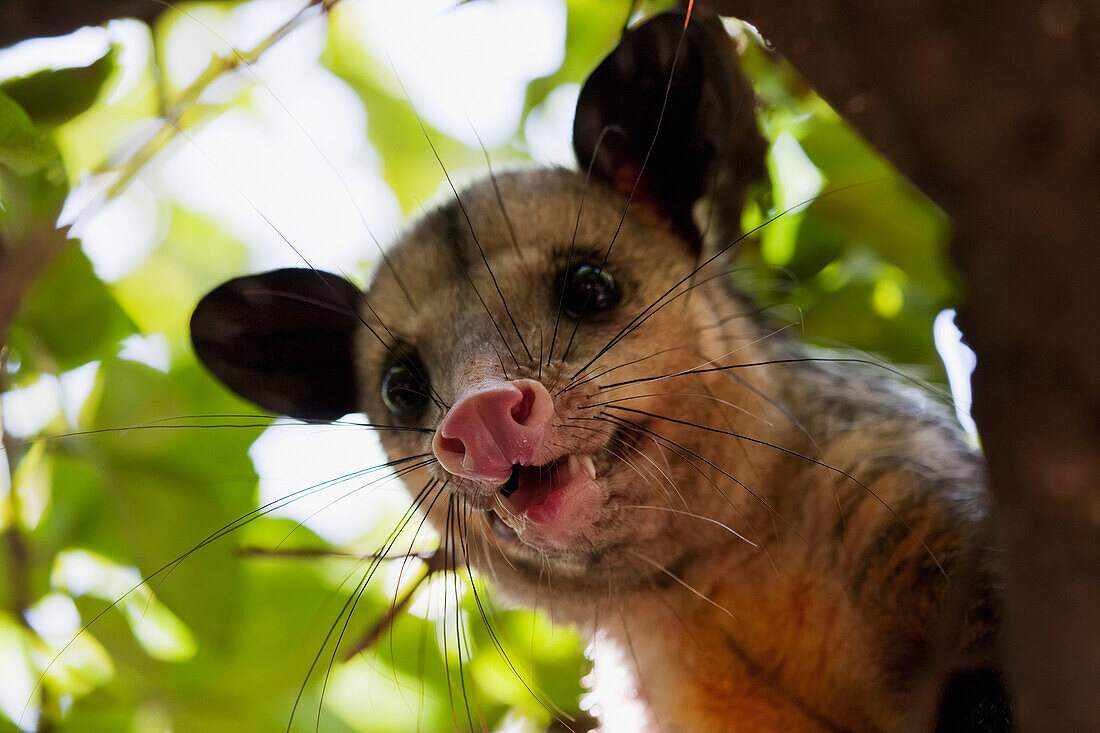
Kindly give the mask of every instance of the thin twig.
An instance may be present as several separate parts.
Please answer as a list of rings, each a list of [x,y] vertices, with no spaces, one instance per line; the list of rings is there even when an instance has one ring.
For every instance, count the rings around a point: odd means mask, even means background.
[[[108,200],[121,193],[133,180],[139,171],[169,142],[181,131],[183,115],[196,108],[191,124],[196,124],[203,119],[208,111],[196,107],[196,103],[210,86],[225,75],[237,70],[242,65],[251,66],[270,48],[310,18],[314,8],[320,8],[320,13],[328,13],[340,0],[310,0],[307,4],[280,26],[247,52],[232,48],[225,54],[213,56],[207,68],[167,106],[159,128],[138,150],[125,161],[113,169],[117,177],[106,190],[105,196]]]
[[[427,580],[442,571],[454,569],[453,564],[441,548],[425,558],[425,566],[421,575],[413,581],[409,587],[400,598],[390,605],[386,612],[354,646],[344,654],[343,661],[348,661],[364,651],[371,648],[376,644],[383,634],[409,606],[415,594]]]

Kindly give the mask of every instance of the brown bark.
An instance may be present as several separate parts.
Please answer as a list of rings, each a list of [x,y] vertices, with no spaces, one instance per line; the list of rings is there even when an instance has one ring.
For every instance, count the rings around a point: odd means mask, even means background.
[[[25,39],[64,35],[85,25],[100,25],[115,18],[133,18],[150,23],[163,12],[170,10],[169,4],[151,0],[0,0],[0,49]]]
[[[1100,431],[1100,340],[1098,334],[1100,264],[1095,229],[1100,220],[1100,8],[1094,0],[958,2],[954,0],[911,2],[820,0],[713,0],[721,12],[753,23],[848,121],[950,214],[955,225],[953,253],[970,293],[959,320],[978,357],[973,412],[981,433],[1006,548],[1008,620],[1006,650],[1019,727],[1026,731],[1100,731]]]

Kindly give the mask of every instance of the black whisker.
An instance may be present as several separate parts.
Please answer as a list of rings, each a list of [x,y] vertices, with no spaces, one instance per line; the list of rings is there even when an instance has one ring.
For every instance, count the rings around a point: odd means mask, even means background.
[[[276,546],[276,549],[289,539],[291,535],[303,527],[308,521],[337,503],[377,483],[397,479],[402,479],[407,475],[419,470],[435,462],[434,457],[415,464],[403,467],[389,476],[384,476],[357,487],[331,500],[297,523]]]
[[[521,261],[524,259],[512,221],[507,211],[499,185],[498,180],[493,170],[488,151],[481,137],[468,114],[464,112],[467,122],[476,139],[485,159],[486,169],[500,210],[509,234],[509,238],[518,257]]]
[[[421,131],[434,156],[441,168],[445,178],[459,208],[466,222],[472,238],[514,330],[529,360],[532,357],[513,316],[481,244],[464,203],[447,170],[419,114],[413,110]],[[506,339],[497,326],[497,330],[511,354],[511,349]],[[482,299],[483,306],[492,319],[493,317],[487,306]],[[469,283],[473,286],[472,280],[463,268]],[[513,361],[519,366],[514,354],[512,354]],[[475,292],[480,300],[481,296],[474,287]]]
[[[604,370],[590,375],[583,379],[569,382],[566,386],[555,392],[553,396],[557,397],[575,388],[599,379],[614,371],[625,368],[675,351],[693,347],[691,345],[681,345],[660,350],[632,360],[615,365]],[[599,387],[601,390],[605,387]]]
[[[507,368],[498,350],[494,346],[493,352],[496,357],[501,368],[502,375],[505,380],[509,380],[510,379]]]
[[[486,631],[496,651],[515,677],[527,690],[539,705],[552,715],[559,718],[563,717],[570,722],[575,719],[553,702],[547,694],[540,690],[536,692],[519,671],[508,654],[495,630],[487,612],[485,604],[478,593],[469,561],[469,554],[467,548],[469,525],[469,504],[464,504],[466,512],[459,517],[460,523],[460,530],[458,535],[461,545],[465,567],[470,580],[470,588]],[[536,683],[532,677],[532,684]]]
[[[669,397],[696,398],[710,400],[726,406],[749,417],[755,418],[770,426],[768,421],[745,408],[711,394],[705,394],[685,392],[649,392],[647,393],[629,395],[594,403],[579,405],[577,409],[593,409],[616,405],[624,402],[655,397]]]
[[[734,482],[768,510],[772,515],[780,519],[801,541],[806,542],[804,536],[763,497],[751,489],[743,482],[705,457],[681,444],[667,437],[629,420],[611,415],[589,419],[609,421],[613,424],[620,425],[624,424],[653,438],[659,443],[671,448],[673,452],[684,460],[705,478],[733,508],[738,509],[725,492],[719,487],[697,466],[678,451],[683,451],[706,464]],[[626,411],[629,408],[612,408]]]
[[[188,419],[259,419],[268,418],[272,421],[268,423],[239,425],[241,427],[298,427],[315,426],[324,427],[328,426],[366,428],[371,430],[401,432],[433,433],[432,429],[382,424],[342,419],[331,420],[245,414],[222,413],[207,413],[200,415],[184,415],[152,420],[138,427],[155,427],[159,423]],[[179,426],[182,427],[237,427],[238,425],[199,425]],[[133,427],[110,429],[122,431],[134,428]]]
[[[367,570],[341,608],[326,634],[305,675],[292,707],[287,726],[287,733],[291,730],[294,716],[304,694],[307,684],[317,667],[326,648],[339,627],[340,631],[336,636],[323,679],[317,715],[319,724],[320,710],[340,643],[345,634],[353,613],[375,572],[381,565],[381,559],[374,559],[369,562]],[[424,487],[384,542],[383,547],[375,556],[380,557],[386,556],[422,502],[439,483],[439,479],[432,479]]]
[[[442,617],[442,649],[443,665],[447,681],[447,689],[453,726],[456,731],[458,730],[458,721],[455,709],[455,704],[447,637],[447,615],[446,611],[447,595],[445,587],[442,600],[443,604]],[[448,504],[443,535],[443,547],[445,559],[449,555],[451,559],[450,564],[454,565],[454,557],[455,549],[451,534],[451,520],[454,503],[454,497],[452,493],[448,498]]]
[[[449,569],[454,570],[453,565],[448,565],[446,553],[437,546],[426,561],[429,568],[439,568],[436,572]],[[432,500],[427,509],[423,510],[421,520],[413,534],[409,547],[410,552],[416,541],[417,537],[427,521],[437,500],[449,483],[445,481],[441,489]],[[365,640],[356,646],[355,654],[367,646]],[[389,637],[390,645],[390,657],[394,657],[392,632]],[[396,616],[395,602],[391,607],[391,615]],[[404,566],[399,572],[397,584],[399,585]],[[353,654],[349,653],[345,658],[350,659]],[[409,593],[410,600],[413,595]]]
[[[253,546],[240,547],[236,552],[238,557],[247,558],[266,558],[292,560],[310,560],[326,558],[344,559],[361,561],[366,560],[379,559],[383,561],[405,559],[415,557],[426,559],[423,553],[411,552],[402,554],[382,555],[375,553],[365,555],[328,549],[314,548],[292,548],[288,549]]]
[[[220,168],[192,138],[174,122],[169,121],[179,132],[242,197],[256,213],[269,227],[302,261],[317,277],[333,295],[339,295],[332,284],[279,229],[240,188],[224,170]],[[360,322],[396,360],[400,361],[402,357],[393,348],[362,316],[357,309],[349,307],[345,315],[350,315]],[[364,294],[360,294],[359,301],[368,308],[389,335],[392,341],[396,341],[392,333],[367,300]],[[301,297],[291,293],[283,293],[285,297],[292,298]],[[436,394],[437,403],[443,404],[441,399]]]
[[[794,357],[773,359],[720,366],[695,368],[656,376],[642,377],[601,386],[601,390],[688,375],[730,371],[738,369],[787,364],[810,363],[850,363],[876,367],[929,391],[938,396],[944,396],[942,391],[935,388],[895,367],[874,360],[855,357]]]
[[[591,181],[591,177],[598,154],[606,135],[613,131],[622,132],[618,128],[605,125],[601,130],[594,147],[593,153],[587,165],[585,179],[581,192],[565,267],[566,271],[571,267],[584,203]],[[562,289],[559,295],[551,343],[547,356],[547,365],[552,362],[562,311],[567,283],[563,281]],[[563,354],[562,362],[568,352],[568,346]]]
[[[28,698],[31,699],[49,671],[61,657],[92,625],[136,591],[154,579],[171,570],[196,552],[232,532],[271,512],[296,498],[321,489],[352,476],[360,475],[367,472],[392,467],[424,458],[428,453],[394,460],[360,471],[313,485],[263,505],[223,525],[190,549],[145,576],[138,582],[87,621],[55,655],[43,669]]]
[[[425,140],[441,169],[445,178],[466,221],[468,227],[509,318],[529,359],[531,357],[492,271],[463,202],[433,141],[422,118],[413,105],[409,93],[395,67],[384,42],[382,48],[392,71]],[[464,266],[459,268],[467,280],[518,368],[519,363],[500,327]]]
[[[462,622],[462,613],[457,570],[458,562],[454,557],[455,571],[453,575],[455,625],[459,679],[467,720],[472,731],[474,727],[469,693],[466,686],[464,670],[464,649],[466,660],[470,660],[473,656],[470,648],[468,635],[464,634],[465,626]],[[456,494],[452,496],[451,506],[449,511],[453,513],[453,520],[449,518],[449,526],[454,535],[452,539],[454,555],[457,555],[461,534],[459,527],[463,503],[460,495]],[[478,716],[482,723],[482,729],[485,730],[484,716],[480,708],[479,702],[475,695],[473,704],[478,705]],[[469,562],[464,555],[463,562]]]
[[[892,507],[869,486],[846,471],[792,449],[774,443],[735,432],[698,424],[631,408],[610,405],[609,409],[634,413],[665,421],[697,428],[721,434],[768,447],[809,462],[836,473],[852,481],[862,488],[893,515],[896,520],[917,539],[929,557],[935,564],[943,576],[948,577],[938,558],[929,546],[922,535],[917,534],[914,528]]]
[[[276,551],[297,531],[307,522],[323,510],[359,491],[376,483],[400,478],[434,462],[434,457],[423,461],[402,467],[391,475],[386,475],[358,487],[334,499],[299,522],[290,530],[276,546]],[[318,486],[312,487],[304,494],[288,499],[283,496],[280,503],[264,513],[280,509],[300,499],[368,472],[376,470],[376,467],[332,479]],[[177,565],[169,569],[159,578],[152,590],[155,594],[171,575]],[[152,594],[147,603],[147,608],[152,605],[153,600]]]
[[[346,179],[303,124],[291,111],[282,100],[254,70],[252,62],[240,52],[211,26],[192,13],[167,0],[149,0],[155,3],[177,11],[186,16],[224,44],[258,85],[262,87],[283,112],[295,125],[328,167],[342,187],[368,235],[373,242],[383,261],[399,286],[410,306],[415,309],[416,305],[398,272],[390,260],[385,249],[373,232]],[[323,12],[328,12],[336,3],[335,2],[320,3]],[[296,21],[298,16],[305,12],[304,9],[288,22],[287,26]],[[310,3],[309,8],[319,3]]]
[[[543,340],[544,334],[540,326],[538,331],[539,335],[539,354],[538,365],[537,380],[541,382],[544,364],[543,361],[544,353],[543,349],[544,345]]]
[[[797,209],[824,198],[862,186],[871,184],[876,181],[866,181],[836,188],[816,195],[789,207],[778,213],[744,233],[722,247],[681,279],[640,312],[603,347],[596,354],[590,361],[576,371],[574,378],[586,370],[598,359],[609,350],[648,313],[679,287],[693,278],[695,274],[724,255],[729,250],[743,242],[746,238]]]
[[[657,142],[666,113],[669,100],[683,42],[687,34],[689,15],[685,20],[683,28],[677,41],[666,87],[653,135],[639,169],[610,242],[603,256],[599,269],[604,269],[627,216],[631,205],[636,195]],[[570,347],[583,318],[578,318],[574,326],[569,345]],[[563,358],[563,362],[569,353],[568,345]]]
[[[696,288],[704,285],[715,279],[726,277],[739,268],[733,268],[713,275],[703,280],[693,282],[689,287],[670,298],[648,314],[628,332],[623,334],[624,338],[639,327],[654,314],[680,297],[688,294]],[[592,381],[597,376],[590,376],[578,381],[579,373],[573,375],[568,385],[556,394],[560,394],[569,391],[575,387]],[[613,369],[608,369],[600,374],[606,374]],[[669,349],[659,353],[665,353],[673,349]],[[589,362],[589,367],[594,362]],[[686,348],[686,346],[678,348]]]

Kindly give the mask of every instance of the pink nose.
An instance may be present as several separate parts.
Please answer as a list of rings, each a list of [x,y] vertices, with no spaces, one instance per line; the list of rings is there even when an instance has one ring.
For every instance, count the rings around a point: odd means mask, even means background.
[[[554,412],[553,398],[539,381],[527,379],[509,381],[493,380],[477,383],[463,392],[448,412],[433,439],[433,451],[440,464],[451,474],[478,481],[503,483],[510,477],[513,464],[530,465],[545,441]]]

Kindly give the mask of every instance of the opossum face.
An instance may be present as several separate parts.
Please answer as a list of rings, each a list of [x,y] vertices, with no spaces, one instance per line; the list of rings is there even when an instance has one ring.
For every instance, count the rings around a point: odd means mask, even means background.
[[[637,507],[675,508],[675,491],[692,483],[685,462],[671,462],[656,436],[698,451],[697,441],[641,415],[604,409],[609,403],[642,412],[668,413],[666,389],[629,381],[690,370],[704,360],[706,325],[714,321],[701,297],[661,298],[670,291],[684,291],[696,262],[690,245],[644,206],[623,218],[625,198],[565,171],[534,171],[499,178],[500,200],[490,182],[476,186],[420,223],[393,250],[366,295],[357,340],[358,379],[364,406],[372,421],[425,431],[385,432],[383,442],[392,459],[430,455],[436,461],[407,479],[414,492],[435,478],[443,495],[428,512],[437,527],[459,533],[470,561],[535,580],[543,571],[598,585],[638,563],[632,552],[646,548],[666,559],[678,555],[685,538],[674,536],[675,514]]]
[[[722,469],[701,443],[708,435],[681,423],[716,424],[705,378],[691,380],[696,401],[689,405],[659,380],[693,370],[743,341],[731,328],[717,325],[739,306],[713,279],[719,263],[703,253],[691,207],[715,179],[719,157],[739,145],[738,157],[760,157],[764,145],[751,122],[753,99],[746,82],[729,68],[709,31],[669,14],[630,32],[589,79],[579,97],[573,143],[584,174],[549,169],[504,175],[455,194],[392,247],[364,296],[341,278],[309,270],[285,270],[233,281],[207,297],[192,319],[197,352],[226,383],[260,404],[293,416],[330,419],[362,408],[382,431],[383,443],[419,504],[461,557],[532,586],[546,571],[577,586],[605,588],[608,582],[645,581],[663,564],[674,562],[707,534],[687,517],[705,515],[709,502],[731,499],[713,486]],[[698,484],[709,485],[706,497],[688,496]]]

